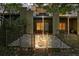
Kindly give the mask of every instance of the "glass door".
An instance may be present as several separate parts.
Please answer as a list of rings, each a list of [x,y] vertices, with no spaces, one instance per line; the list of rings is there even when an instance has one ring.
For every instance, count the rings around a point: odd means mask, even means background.
[[[50,32],[51,34],[51,30],[49,29],[53,29],[51,27],[52,23],[51,23],[50,19],[40,18],[42,19],[35,19],[34,22],[34,28],[35,40],[35,48],[47,48],[48,46],[48,41],[49,37],[48,36]]]

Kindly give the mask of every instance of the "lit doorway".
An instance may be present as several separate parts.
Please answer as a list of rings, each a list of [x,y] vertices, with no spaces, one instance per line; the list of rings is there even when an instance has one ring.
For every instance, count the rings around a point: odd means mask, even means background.
[[[35,48],[48,48],[48,41],[50,37],[50,34],[52,34],[52,18],[46,18],[43,17],[39,18],[34,18],[34,28],[35,42]]]

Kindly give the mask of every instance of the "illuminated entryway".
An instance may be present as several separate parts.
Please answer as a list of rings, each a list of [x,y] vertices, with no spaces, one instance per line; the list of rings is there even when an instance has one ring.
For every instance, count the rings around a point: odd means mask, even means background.
[[[35,40],[34,47],[37,48],[48,48],[49,47],[49,43],[52,32],[52,17],[47,17],[43,16],[39,17],[38,16],[34,18],[34,30]]]

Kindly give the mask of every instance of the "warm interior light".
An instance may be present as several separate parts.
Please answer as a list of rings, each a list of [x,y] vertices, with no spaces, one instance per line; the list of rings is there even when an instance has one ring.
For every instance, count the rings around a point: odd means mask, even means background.
[[[59,23],[59,30],[65,30],[65,23]]]
[[[47,48],[48,44],[48,37],[44,35],[35,35],[35,48]]]
[[[36,29],[37,27],[37,30],[43,30],[44,28],[43,22],[37,22],[36,27],[37,25]]]

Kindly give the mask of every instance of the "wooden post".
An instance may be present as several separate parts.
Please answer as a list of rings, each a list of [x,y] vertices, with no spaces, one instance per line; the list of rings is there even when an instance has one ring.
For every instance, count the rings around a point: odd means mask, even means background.
[[[69,26],[69,15],[67,20],[68,22],[68,36],[69,34],[69,29],[70,31]]]
[[[44,25],[44,16],[42,16],[42,17],[43,27]],[[44,34],[44,27],[43,29],[43,36]]]
[[[77,13],[77,33],[79,36],[79,10]]]

